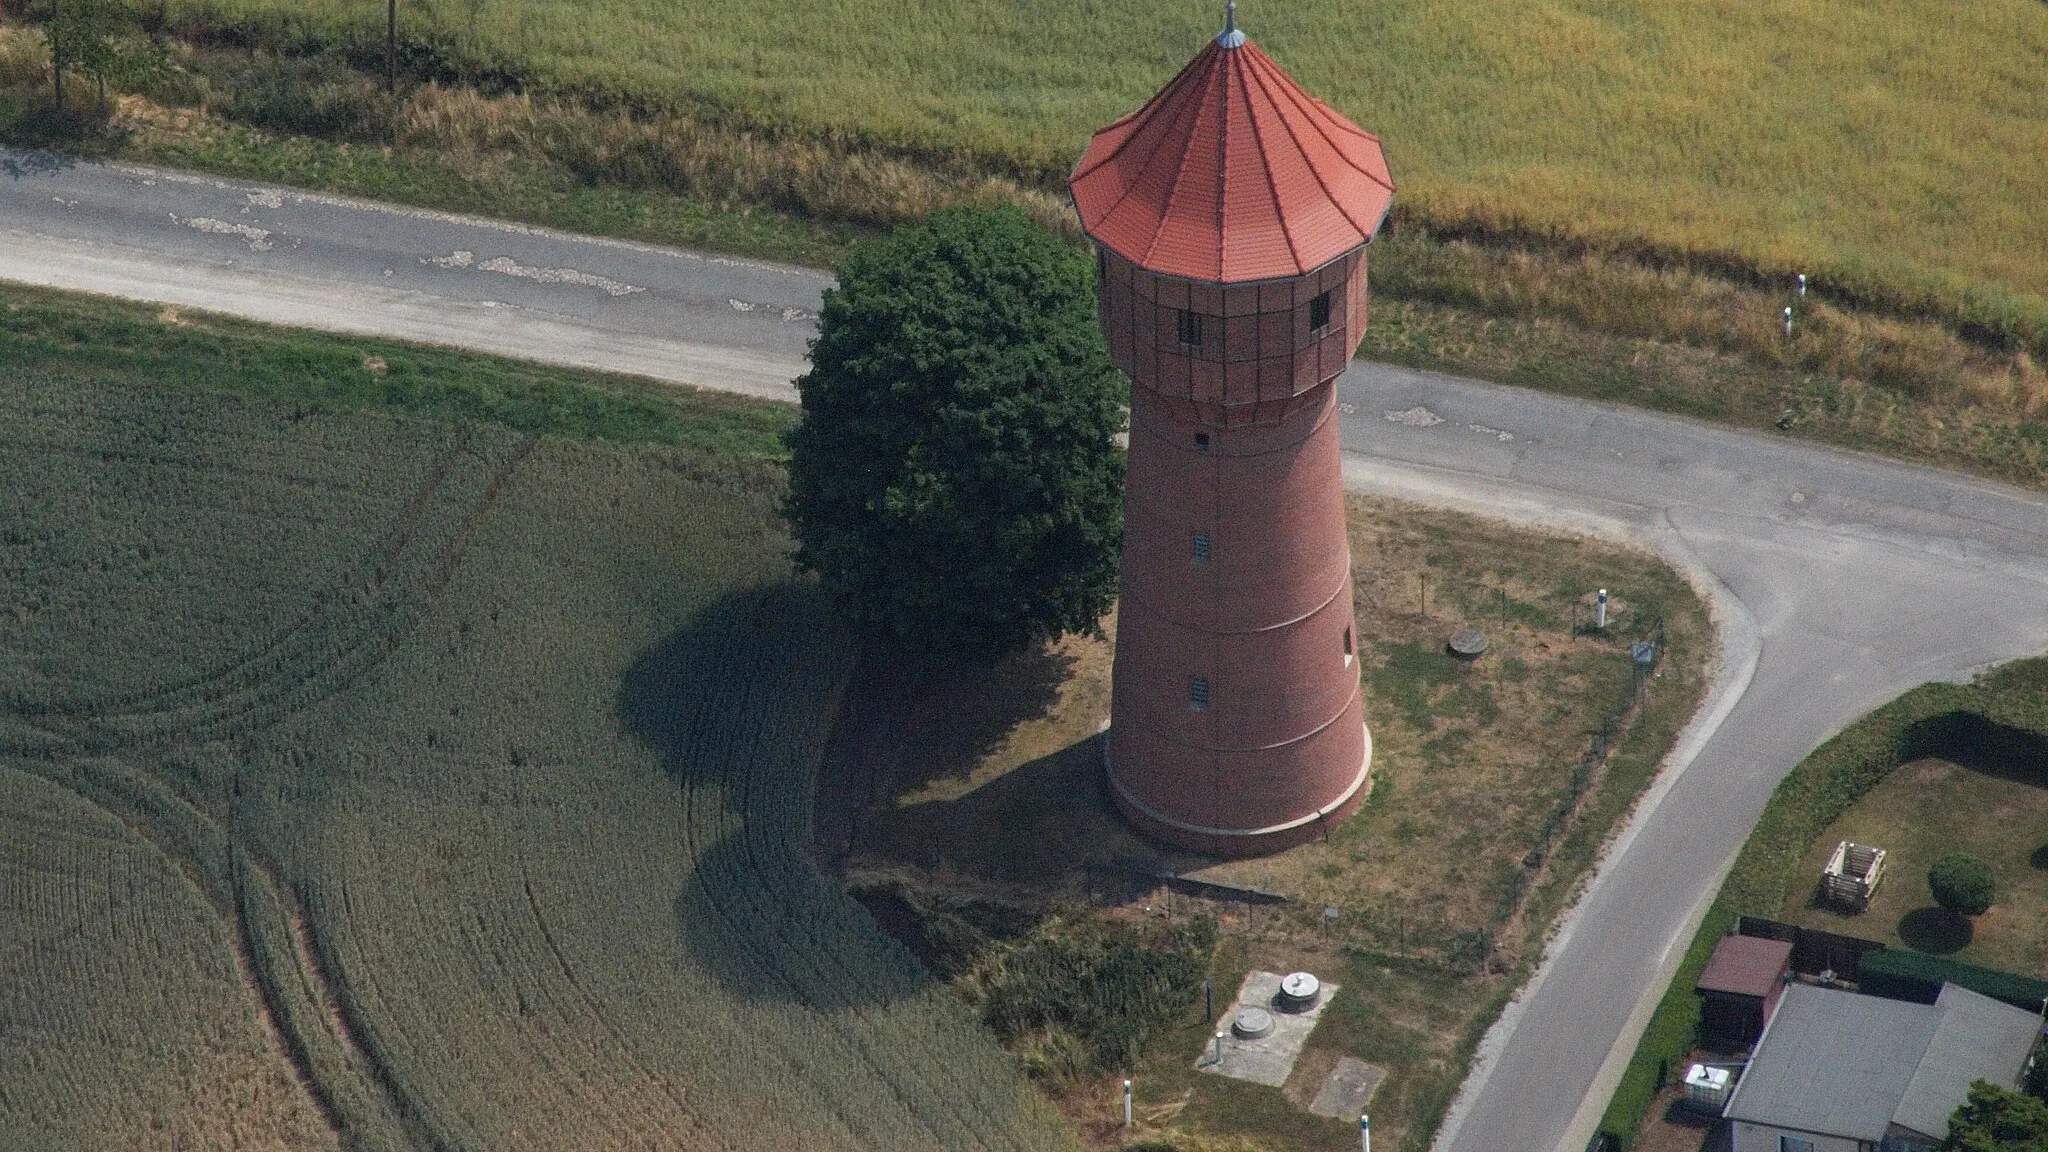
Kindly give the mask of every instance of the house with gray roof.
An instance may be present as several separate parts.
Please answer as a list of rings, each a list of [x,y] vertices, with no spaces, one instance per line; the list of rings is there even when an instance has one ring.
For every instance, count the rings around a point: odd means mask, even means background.
[[[1723,1114],[1731,1128],[1732,1152],[1926,1152],[1947,1136],[1949,1118],[1977,1079],[2016,1089],[2042,1026],[2038,1016],[1954,985],[1944,985],[1934,1005],[1919,1004],[1794,983],[1786,988]]]

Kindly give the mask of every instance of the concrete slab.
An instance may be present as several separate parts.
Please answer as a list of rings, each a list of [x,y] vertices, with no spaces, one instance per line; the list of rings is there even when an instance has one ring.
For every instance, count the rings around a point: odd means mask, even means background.
[[[1374,1092],[1385,1077],[1385,1069],[1348,1056],[1340,1059],[1319,1090],[1309,1108],[1312,1113],[1340,1119],[1354,1119],[1365,1111]]]
[[[1215,1042],[1205,1048],[1195,1065],[1201,1071],[1276,1087],[1284,1085],[1324,1006],[1339,989],[1338,985],[1324,984],[1315,1005],[1300,1013],[1283,1012],[1274,1006],[1283,975],[1262,970],[1248,973],[1235,998],[1217,1021],[1217,1030],[1224,1032],[1218,1057]],[[1253,1007],[1270,1012],[1273,1030],[1262,1038],[1250,1039],[1233,1034],[1231,1024],[1239,1011]]]

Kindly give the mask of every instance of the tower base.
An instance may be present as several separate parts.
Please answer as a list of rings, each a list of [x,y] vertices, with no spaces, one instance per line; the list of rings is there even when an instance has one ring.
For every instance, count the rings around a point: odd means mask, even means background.
[[[1326,837],[1331,827],[1354,813],[1369,793],[1372,758],[1372,742],[1369,726],[1364,726],[1364,755],[1357,775],[1335,801],[1317,811],[1287,822],[1260,828],[1229,828],[1205,827],[1181,821],[1130,794],[1118,779],[1113,760],[1114,728],[1103,733],[1103,763],[1110,796],[1124,817],[1145,836],[1208,855],[1237,858],[1271,854]]]

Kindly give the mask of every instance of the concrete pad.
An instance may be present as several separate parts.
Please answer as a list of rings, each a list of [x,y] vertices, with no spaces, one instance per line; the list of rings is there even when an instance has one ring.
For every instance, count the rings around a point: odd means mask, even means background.
[[[1348,1056],[1340,1059],[1319,1090],[1309,1108],[1312,1113],[1339,1119],[1354,1119],[1365,1111],[1374,1092],[1385,1077],[1385,1069]]]
[[[1306,1012],[1287,1013],[1274,1006],[1283,975],[1260,970],[1248,973],[1235,998],[1219,1018],[1216,1027],[1225,1034],[1220,1043],[1221,1053],[1218,1059],[1214,1042],[1203,1050],[1196,1063],[1196,1070],[1276,1087],[1284,1085],[1321,1012],[1340,986],[1324,983],[1319,998]],[[1261,1008],[1272,1014],[1272,1032],[1255,1040],[1240,1037],[1231,1032],[1231,1022],[1242,1008]]]

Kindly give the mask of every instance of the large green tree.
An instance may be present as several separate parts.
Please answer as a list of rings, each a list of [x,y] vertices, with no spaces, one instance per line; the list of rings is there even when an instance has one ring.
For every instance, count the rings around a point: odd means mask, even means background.
[[[2048,1152],[2048,1105],[2033,1097],[1999,1088],[1985,1081],[1978,1081],[1972,1085],[1967,1101],[1951,1115],[1948,1138],[1939,1146],[1944,1152]]]
[[[810,372],[797,381],[804,417],[790,433],[790,493],[785,507],[798,542],[798,561],[840,593],[869,631],[952,659],[990,657],[1072,631],[1093,631],[1113,600],[1120,537],[1125,387],[1110,364],[1095,321],[1091,260],[1015,209],[952,209],[855,251],[838,271],[838,287],[827,292]]]

